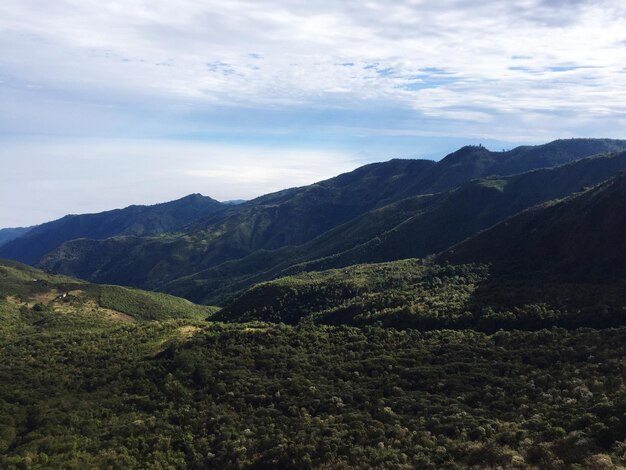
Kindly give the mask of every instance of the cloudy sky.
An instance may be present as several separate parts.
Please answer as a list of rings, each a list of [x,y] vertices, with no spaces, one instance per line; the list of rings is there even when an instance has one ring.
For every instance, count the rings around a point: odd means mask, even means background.
[[[2,0],[0,10],[0,227],[35,224],[70,213],[97,211],[137,203],[156,203],[197,191],[220,200],[251,197],[280,188],[311,183],[367,163],[397,157],[438,158],[466,143],[481,143],[495,150],[523,143],[539,143],[562,137],[626,137],[626,3],[619,0],[408,0],[404,1],[324,0],[245,1],[233,0]]]

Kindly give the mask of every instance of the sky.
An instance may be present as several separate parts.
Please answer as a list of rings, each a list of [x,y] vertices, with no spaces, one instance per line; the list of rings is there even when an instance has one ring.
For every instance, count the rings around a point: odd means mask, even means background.
[[[32,225],[73,213],[95,212],[135,204],[152,204],[199,192],[219,200],[247,199],[279,189],[313,183],[367,163],[395,158],[440,158],[463,145],[480,143],[494,150],[570,137],[626,137],[626,2],[619,0],[401,0],[391,1],[343,0],[223,1],[207,0],[3,0],[0,4],[0,227]]]

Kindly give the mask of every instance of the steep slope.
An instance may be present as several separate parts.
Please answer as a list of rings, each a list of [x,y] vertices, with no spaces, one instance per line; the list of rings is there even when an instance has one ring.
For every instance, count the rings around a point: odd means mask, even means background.
[[[529,207],[549,200],[566,196],[586,186],[597,184],[626,169],[626,151],[612,156],[590,158],[550,169],[538,170],[510,177],[475,180],[447,193],[409,198],[370,212],[328,232],[304,245],[271,251],[260,251],[240,260],[232,261],[189,277],[182,278],[166,286],[168,292],[189,298],[195,301],[220,304],[230,295],[255,283],[286,275],[307,271],[316,271],[347,266],[361,263],[391,261],[406,258],[423,257],[446,249],[471,235]]]
[[[490,263],[502,270],[519,269],[530,272],[541,271],[573,279],[611,279],[626,275],[626,193],[626,175],[622,174],[603,184],[568,198],[530,209],[491,228],[451,248],[437,257],[439,262],[464,263],[474,261]]]
[[[216,318],[233,321],[260,319],[279,322],[297,323],[303,320],[328,324],[345,323],[355,325],[379,324],[402,328],[471,328],[492,331],[499,328],[538,329],[552,326],[575,327],[612,327],[626,324],[626,175],[620,175],[606,183],[564,199],[530,209],[475,236],[435,257],[436,263],[456,263],[442,265],[407,260],[384,264],[372,264],[282,278],[256,285],[216,314]]]
[[[437,163],[417,160],[397,160],[365,166],[354,171],[310,186],[290,189],[265,196],[198,220],[182,235],[176,238],[137,238],[111,239],[101,242],[86,240],[71,241],[48,254],[41,262],[41,266],[61,272],[80,276],[96,282],[122,283],[146,288],[163,290],[172,281],[219,265],[230,260],[239,259],[259,250],[272,250],[280,247],[301,245],[330,230],[369,211],[411,196],[450,189],[473,178],[492,174],[499,165],[505,170],[504,162],[520,160],[529,168],[555,161],[574,160],[591,152],[607,151],[626,145],[625,141],[591,140],[561,141],[535,147],[516,149],[506,152],[491,152],[482,147],[465,147]]]
[[[388,162],[368,165],[326,181],[300,188],[294,188],[267,195],[249,202],[234,206],[196,221],[184,234],[177,237],[122,237],[100,241],[82,239],[68,242],[54,250],[41,260],[40,266],[55,271],[71,274],[97,282],[120,283],[160,290],[166,282],[219,264],[227,260],[241,258],[256,250],[300,244],[375,207],[383,200],[396,198],[399,191],[425,171],[436,164],[430,160],[392,160]]]
[[[1,246],[12,240],[13,240],[27,233],[32,227],[17,227],[15,228],[8,228],[0,229],[0,246]]]
[[[213,316],[212,320],[233,321],[240,322],[257,320],[295,324],[303,320],[326,324],[345,324],[361,326],[379,324],[398,327],[439,328],[450,326],[445,322],[452,322],[464,309],[477,285],[487,277],[488,272],[485,266],[472,265],[448,267],[428,266],[418,260],[403,260],[390,263],[359,265],[337,270],[309,273],[281,278],[254,286]]]
[[[33,265],[46,253],[67,241],[80,238],[101,239],[123,235],[143,236],[160,234],[166,232],[178,231],[200,217],[222,210],[225,206],[211,198],[194,194],[171,202],[149,206],[139,206],[135,205],[120,209],[100,213],[79,215],[69,215],[57,220],[34,227],[21,236],[16,238],[0,247],[0,257],[16,260]]]

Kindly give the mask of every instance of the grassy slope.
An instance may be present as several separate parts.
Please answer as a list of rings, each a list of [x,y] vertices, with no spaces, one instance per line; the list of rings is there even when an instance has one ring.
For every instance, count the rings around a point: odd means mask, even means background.
[[[214,308],[196,305],[186,300],[161,293],[148,292],[119,286],[89,284],[70,277],[49,274],[37,269],[11,261],[0,261],[0,329],[13,330],[20,328],[42,327],[64,321],[63,317],[70,317],[76,322],[86,326],[111,321],[126,321],[177,318],[201,318],[213,312]]]

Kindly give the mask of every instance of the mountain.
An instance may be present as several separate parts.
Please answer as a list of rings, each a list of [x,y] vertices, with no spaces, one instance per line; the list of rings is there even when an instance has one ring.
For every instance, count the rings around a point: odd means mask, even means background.
[[[231,295],[256,283],[278,277],[308,271],[317,271],[363,263],[379,262],[422,257],[441,251],[486,228],[531,206],[571,194],[586,186],[595,185],[626,169],[626,151],[614,155],[588,158],[554,168],[537,170],[509,177],[493,177],[476,180],[444,193],[409,198],[369,212],[332,230],[301,246],[269,251],[258,251],[240,260],[235,260],[175,281],[165,286],[165,291],[201,302],[220,305]]]
[[[445,191],[467,181],[491,175],[506,176],[525,172],[536,169],[562,165],[583,158],[603,153],[610,153],[626,150],[626,141],[622,140],[602,139],[567,139],[550,142],[546,144],[533,146],[520,146],[508,151],[496,152],[490,151],[481,145],[477,146],[466,146],[447,156],[439,162],[411,186],[407,187],[405,191],[405,196]]]
[[[199,217],[220,211],[224,208],[222,204],[208,197],[197,194],[193,194],[171,202],[148,206],[133,205],[125,208],[93,214],[77,215],[69,215],[57,220],[36,226],[21,236],[16,238],[0,247],[0,258],[14,259],[29,264],[34,264],[45,254],[66,241],[83,238],[94,239],[105,239],[110,237],[128,235],[136,236],[157,235],[162,233],[179,231]]]
[[[0,229],[0,246],[1,246],[12,240],[13,240],[27,233],[32,227],[18,227],[16,228],[8,228]]]
[[[97,282],[120,283],[160,290],[165,282],[217,265],[231,259],[241,258],[259,249],[273,249],[288,245],[298,245],[377,206],[381,200],[397,198],[397,193],[435,163],[424,160],[393,160],[388,162],[367,165],[356,170],[306,187],[294,188],[270,194],[198,219],[179,236],[159,237],[117,237],[100,241],[83,239],[71,241],[60,246],[41,259],[40,267],[64,273],[68,273]]]
[[[506,272],[512,268],[526,272],[545,272],[569,279],[584,280],[608,280],[626,276],[626,180],[625,173],[605,183],[567,198],[529,209],[453,247],[436,257],[439,262],[461,263],[474,262],[489,263]]]
[[[259,320],[290,323],[309,322],[329,324],[369,325],[378,324],[400,328],[436,329],[441,328],[469,328],[494,331],[500,328],[536,329],[557,326],[572,328],[622,326],[626,322],[626,173],[600,185],[568,197],[531,208],[459,244],[428,261],[406,260],[389,263],[359,265],[341,269],[290,276],[255,285],[216,314],[215,319],[230,321]]]
[[[87,240],[70,241],[47,254],[40,265],[48,269],[85,278],[95,282],[119,283],[155,290],[167,290],[169,284],[229,261],[243,258],[251,254],[261,260],[264,256],[262,251],[302,245],[329,231],[366,213],[409,197],[450,189],[473,178],[492,174],[496,171],[508,171],[516,165],[531,168],[557,162],[575,160],[594,153],[626,148],[626,141],[591,139],[573,139],[532,147],[522,147],[505,152],[491,152],[482,147],[465,147],[438,162],[419,160],[397,160],[364,166],[352,172],[308,186],[280,191],[197,219],[178,236],[156,237],[118,237],[101,241]],[[192,282],[194,291],[201,289],[200,283]],[[184,293],[197,299],[201,295]],[[421,202],[429,204],[427,196]],[[355,245],[346,244],[344,250]]]

